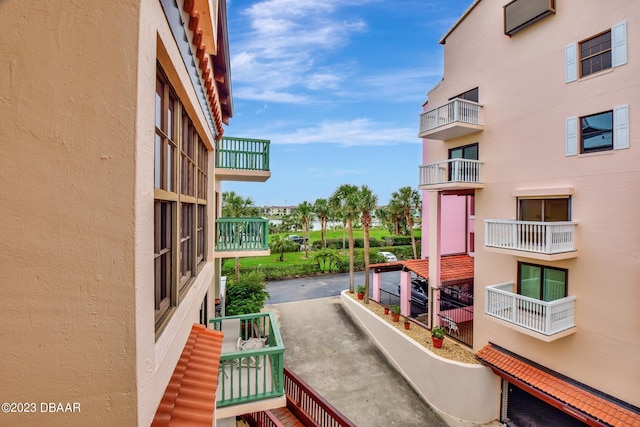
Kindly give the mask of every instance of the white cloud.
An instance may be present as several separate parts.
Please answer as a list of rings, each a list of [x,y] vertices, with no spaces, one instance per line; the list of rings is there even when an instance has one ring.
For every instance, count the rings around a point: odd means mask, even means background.
[[[282,132],[265,132],[273,144],[336,144],[344,146],[373,146],[392,145],[402,143],[422,143],[417,136],[417,128],[406,128],[396,127],[388,123],[377,122],[364,118],[347,121],[323,121],[316,126],[298,129],[290,133]]]
[[[239,99],[268,99],[267,90],[291,95],[277,97],[276,102],[299,102],[307,96],[299,94],[309,90],[318,90],[326,88],[335,88],[343,79],[344,70],[335,69],[330,72],[320,67],[321,60],[330,55],[332,51],[346,45],[352,35],[366,30],[366,25],[360,18],[348,19],[337,17],[339,9],[348,5],[358,5],[367,3],[372,0],[354,0],[350,1],[328,0],[266,0],[254,4],[242,12],[249,20],[249,27],[245,32],[241,27],[232,30],[239,40],[232,46],[232,52],[237,51],[231,58],[234,83],[234,96]]]

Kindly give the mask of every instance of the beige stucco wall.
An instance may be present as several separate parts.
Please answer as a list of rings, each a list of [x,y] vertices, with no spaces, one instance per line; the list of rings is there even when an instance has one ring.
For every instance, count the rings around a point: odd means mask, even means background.
[[[447,360],[426,349],[348,296],[345,290],[340,297],[350,316],[363,328],[367,331],[380,349],[414,388],[434,409],[455,419],[471,423],[485,423],[497,419],[499,415],[498,411],[500,382],[490,369],[480,364],[474,365]]]
[[[215,299],[214,280],[213,227],[209,227],[208,261],[190,287],[161,334],[155,337],[153,243],[154,120],[156,65],[160,61],[172,85],[210,148],[213,140],[159,3],[131,0],[83,3],[0,0],[0,60],[0,201],[0,271],[3,278],[0,371],[0,402],[36,402],[36,414],[0,414],[0,425],[149,425],[165,388],[207,291],[212,313]],[[80,403],[80,412],[61,414],[41,413],[40,402]],[[215,218],[214,189],[214,158],[210,156],[208,218]]]
[[[485,131],[454,140],[427,142],[428,158],[432,161],[446,159],[448,148],[478,142],[484,188],[476,191],[476,241],[474,346],[477,350],[490,341],[554,370],[633,404],[640,405],[640,366],[637,362],[640,351],[640,319],[637,307],[640,295],[637,279],[640,275],[640,249],[637,214],[640,183],[640,117],[637,113],[640,96],[640,6],[634,0],[620,0],[603,9],[600,1],[570,0],[558,3],[557,14],[543,20],[510,38],[502,33],[502,7],[506,1],[483,0],[446,40],[444,81],[428,95],[430,108],[440,105],[455,95],[477,86],[483,110]],[[554,342],[547,343],[488,321],[484,314],[484,286],[515,280],[518,260],[568,268],[568,292],[577,298],[575,306],[576,333]],[[484,251],[484,219],[516,219],[516,191],[526,189],[544,190],[563,187],[572,188],[572,219],[578,222],[577,237],[578,257],[570,260],[547,262]],[[565,157],[565,118],[599,113],[629,103],[630,149]],[[566,84],[564,80],[564,46],[595,35],[622,21],[627,21],[628,64]]]
[[[105,425],[130,425],[135,422],[136,404],[135,369],[134,206],[137,30],[138,1],[131,0],[83,3],[4,0],[0,4],[0,110],[2,155],[0,159],[0,255],[2,323],[0,361],[0,402],[35,402],[38,406],[36,414],[0,414],[0,425]],[[54,414],[40,412],[40,402],[80,402],[80,413]]]

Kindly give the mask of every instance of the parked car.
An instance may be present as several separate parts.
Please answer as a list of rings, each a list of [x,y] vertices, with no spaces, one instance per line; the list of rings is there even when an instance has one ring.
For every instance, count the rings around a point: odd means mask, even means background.
[[[398,261],[397,257],[392,253],[383,251],[384,252],[378,252],[378,256],[379,255],[383,256],[386,260],[388,262],[394,262]]]
[[[421,277],[416,277],[411,280],[411,303],[412,313],[415,311],[423,311],[428,310],[428,295],[427,291],[428,287],[428,280]],[[401,287],[402,286],[398,285],[398,294],[400,294]]]
[[[306,238],[304,238],[298,235],[290,235],[289,234],[288,239],[293,241],[302,245],[303,244],[305,243]]]

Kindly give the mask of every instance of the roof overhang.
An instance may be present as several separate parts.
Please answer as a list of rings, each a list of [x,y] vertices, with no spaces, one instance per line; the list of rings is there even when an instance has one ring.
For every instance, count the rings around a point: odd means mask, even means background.
[[[626,408],[613,398],[592,388],[540,366],[490,342],[476,354],[477,358],[492,369],[494,373],[509,382],[551,405],[591,426],[636,426],[640,424],[640,411],[636,411],[632,408]]]
[[[468,255],[449,255],[441,257],[440,261],[441,265],[441,284],[457,284],[465,280],[473,280],[474,276],[474,258]],[[429,258],[423,259],[374,264],[370,265],[374,272],[379,273],[395,271],[410,271],[421,277],[427,279],[429,276]]]
[[[216,397],[223,333],[219,331],[208,329],[203,325],[194,324],[156,413],[152,425],[154,427],[178,425],[203,426],[210,427],[213,423],[216,404]]]
[[[226,0],[185,0],[183,9],[189,16],[188,27],[193,34],[192,43],[201,73],[204,87],[214,119],[217,137],[221,138],[224,132],[222,124],[229,124],[229,118],[233,116],[233,106],[231,84],[226,4]]]

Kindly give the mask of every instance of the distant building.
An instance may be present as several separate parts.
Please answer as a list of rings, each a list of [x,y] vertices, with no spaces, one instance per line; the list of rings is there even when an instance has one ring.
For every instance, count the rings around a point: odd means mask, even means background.
[[[276,217],[290,215],[294,214],[297,206],[263,206],[259,208],[260,214],[264,216],[272,217]]]

